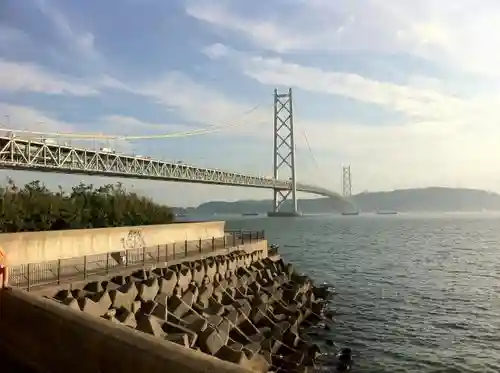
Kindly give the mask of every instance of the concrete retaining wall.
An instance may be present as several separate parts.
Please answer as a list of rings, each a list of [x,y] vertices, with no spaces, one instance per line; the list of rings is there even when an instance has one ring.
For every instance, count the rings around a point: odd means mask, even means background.
[[[251,373],[251,371],[235,365],[128,328],[122,325],[116,324],[70,309],[51,300],[35,296],[14,288],[0,289],[0,324],[1,348],[22,361],[29,361],[41,371],[49,371],[53,373],[75,373],[108,372],[135,373],[139,372],[158,373],[168,372],[205,373],[211,372],[226,373]]]
[[[53,260],[79,257],[133,249],[145,246],[149,247],[177,242],[204,240],[223,237],[225,222],[220,221],[212,222],[188,223],[131,227],[67,230],[55,231],[0,234],[0,247],[6,255],[6,265],[13,266],[30,263],[48,262]]]

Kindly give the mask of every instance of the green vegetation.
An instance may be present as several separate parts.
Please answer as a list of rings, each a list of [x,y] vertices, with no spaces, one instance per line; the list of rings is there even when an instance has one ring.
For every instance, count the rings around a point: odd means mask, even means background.
[[[126,191],[120,183],[95,188],[91,185],[81,184],[72,188],[71,193],[65,193],[61,188],[56,192],[51,192],[40,181],[33,181],[20,188],[10,179],[5,188],[0,188],[0,232],[17,232],[93,228],[158,224],[165,224],[173,222],[174,218],[170,208],[156,204],[150,199]]]

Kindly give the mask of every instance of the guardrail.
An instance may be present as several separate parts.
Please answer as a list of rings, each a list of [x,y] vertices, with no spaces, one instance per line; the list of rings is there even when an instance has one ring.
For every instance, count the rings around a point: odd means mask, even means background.
[[[120,251],[52,261],[48,262],[25,264],[9,268],[9,285],[25,289],[29,291],[33,288],[45,285],[58,284],[65,282],[84,280],[90,276],[107,274],[117,270],[144,266],[150,264],[181,259],[197,254],[214,252],[218,250],[259,241],[265,238],[264,231],[250,231],[235,230],[227,231],[224,237],[180,242],[150,247],[141,247],[124,251]]]

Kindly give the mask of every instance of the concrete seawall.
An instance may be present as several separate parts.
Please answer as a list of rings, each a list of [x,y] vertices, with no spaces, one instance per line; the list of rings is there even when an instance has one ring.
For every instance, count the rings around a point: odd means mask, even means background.
[[[74,258],[129,250],[141,247],[151,247],[188,241],[205,240],[224,237],[224,230],[225,222],[220,221],[213,222],[191,223],[129,227],[69,230],[41,232],[9,233],[0,234],[0,247],[5,255],[7,265],[14,266],[32,263],[40,263],[63,259]]]
[[[242,368],[207,355],[123,326],[68,308],[51,300],[29,294],[17,289],[13,288],[0,291],[0,326],[1,346],[3,350],[7,349],[17,360],[27,362],[35,371],[57,373],[108,373],[135,373],[139,372],[158,373],[170,372],[201,373],[215,372],[226,373],[251,373],[251,370]]]
[[[320,349],[304,336],[301,327],[322,321],[325,325],[331,318],[324,315],[325,302],[329,294],[328,287],[315,287],[310,278],[298,274],[291,265],[286,265],[275,251],[269,251],[262,234],[245,242],[236,235],[228,246],[222,221],[202,226],[177,225],[176,238],[196,237],[200,244],[198,250],[185,250],[182,257],[169,256],[164,234],[169,229],[150,230],[151,236],[163,242],[151,244],[165,247],[165,255],[146,250],[142,242],[142,258],[136,266],[119,264],[108,271],[63,279],[58,274],[57,281],[41,282],[29,293],[15,287],[0,289],[0,348],[19,361],[30,362],[36,372],[97,372],[153,372],[177,371],[185,373],[212,372],[242,373],[275,371],[306,372],[306,367],[314,365]],[[121,232],[86,232],[90,237],[118,237],[127,231],[117,227]],[[40,262],[28,267],[45,268],[46,272],[54,272],[50,262]],[[201,244],[208,234],[211,250],[203,251]],[[33,247],[45,247],[49,258],[57,252],[39,243]],[[215,245],[214,234],[218,234],[223,246]],[[156,253],[146,266],[145,254]],[[95,243],[90,255],[97,255]],[[31,260],[38,256],[25,252]],[[22,267],[11,267],[11,273]],[[141,233],[145,227],[136,227]],[[110,253],[104,252],[107,260]],[[79,259],[70,257],[70,262]]]

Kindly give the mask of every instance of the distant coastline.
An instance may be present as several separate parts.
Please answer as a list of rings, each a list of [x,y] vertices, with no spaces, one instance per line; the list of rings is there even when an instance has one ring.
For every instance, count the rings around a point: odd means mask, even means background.
[[[483,190],[439,187],[397,190],[385,192],[367,192],[354,195],[351,199],[357,206],[361,212],[393,211],[402,212],[471,212],[500,211],[500,194],[489,192]],[[245,200],[232,202],[218,201],[212,201],[204,203],[197,207],[189,208],[171,208],[175,213],[188,215],[197,214],[237,214],[242,215],[250,213],[257,214],[264,214],[272,210],[272,200]],[[306,214],[338,213],[353,209],[344,200],[329,198],[299,199],[299,209]]]

